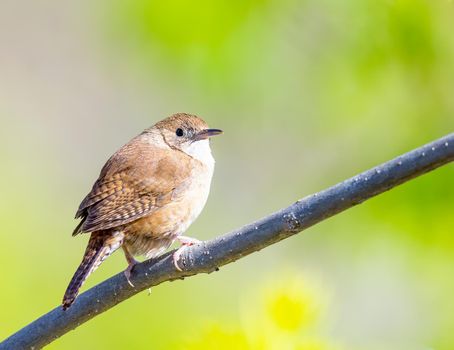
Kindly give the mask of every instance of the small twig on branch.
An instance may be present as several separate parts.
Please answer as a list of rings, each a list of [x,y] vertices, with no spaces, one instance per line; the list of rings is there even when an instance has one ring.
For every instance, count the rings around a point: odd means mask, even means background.
[[[136,266],[131,279],[135,287],[131,287],[121,272],[80,295],[72,307],[64,312],[60,305],[0,343],[0,350],[8,349],[38,349],[50,343],[59,337],[119,303],[148,288],[169,281],[202,273],[209,273],[216,270],[220,267],[293,235],[332,216],[411,179],[450,162],[454,160],[454,132],[446,136],[351,178],[321,192],[308,196],[285,208],[253,223],[199,245],[187,249],[181,258],[185,269],[181,272],[175,269],[170,252],[154,261],[146,261]]]

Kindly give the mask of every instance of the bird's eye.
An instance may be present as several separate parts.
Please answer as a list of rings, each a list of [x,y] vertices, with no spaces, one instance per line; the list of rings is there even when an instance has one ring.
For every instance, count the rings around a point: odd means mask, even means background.
[[[182,128],[178,128],[177,130],[176,128],[176,134],[179,138],[180,137],[184,135],[184,130]]]

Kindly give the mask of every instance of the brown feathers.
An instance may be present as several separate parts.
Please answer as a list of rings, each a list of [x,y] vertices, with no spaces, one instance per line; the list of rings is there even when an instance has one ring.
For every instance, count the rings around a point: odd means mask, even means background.
[[[74,230],[73,235],[85,232],[92,234],[82,262],[73,277],[64,297],[63,308],[69,307],[75,299],[79,289],[90,273],[107,257],[123,244],[127,257],[129,266],[125,273],[128,282],[134,260],[131,256],[142,255],[154,257],[165,251],[176,238],[184,232],[200,213],[207,199],[214,167],[214,161],[207,138],[211,135],[219,134],[219,130],[207,128],[207,124],[196,116],[180,113],[163,120],[140,134],[118,150],[105,164],[91,190],[83,200],[75,215],[82,220]]]
[[[74,234],[108,229],[114,227],[124,225],[151,213],[158,208],[157,205],[162,206],[172,199],[172,192],[182,186],[190,169],[181,165],[187,163],[188,167],[192,162],[188,156],[180,152],[173,157],[169,157],[169,150],[160,148],[152,148],[147,141],[146,135],[134,139],[111,157],[101,172],[91,191],[82,202],[76,214],[76,218],[82,218],[82,224],[77,227]],[[133,157],[131,154],[132,148],[137,152]],[[175,181],[167,181],[171,178]],[[127,158],[126,154],[130,154]]]

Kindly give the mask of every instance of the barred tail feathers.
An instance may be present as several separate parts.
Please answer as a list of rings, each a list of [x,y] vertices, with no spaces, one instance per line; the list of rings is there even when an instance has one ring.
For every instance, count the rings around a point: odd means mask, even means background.
[[[62,303],[63,310],[65,310],[71,306],[75,300],[81,287],[89,275],[96,270],[103,261],[122,245],[124,236],[122,232],[114,231],[116,232],[96,232],[92,233],[82,261],[71,280],[66,290]]]

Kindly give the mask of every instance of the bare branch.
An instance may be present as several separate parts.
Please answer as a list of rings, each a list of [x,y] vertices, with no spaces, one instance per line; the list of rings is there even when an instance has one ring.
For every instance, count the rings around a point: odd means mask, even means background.
[[[72,307],[65,311],[59,306],[36,320],[5,340],[0,345],[0,349],[37,349],[42,347],[94,317],[149,287],[158,285],[164,282],[179,279],[201,273],[209,273],[225,265],[297,233],[336,214],[354,206],[376,195],[386,191],[400,184],[450,162],[454,160],[454,132],[446,136],[342,182],[328,189],[306,197],[283,209],[244,227],[188,249],[182,256],[185,271],[177,271],[173,265],[170,252],[154,261],[146,261],[136,266],[132,278],[134,288],[129,285],[121,272],[80,295]]]

